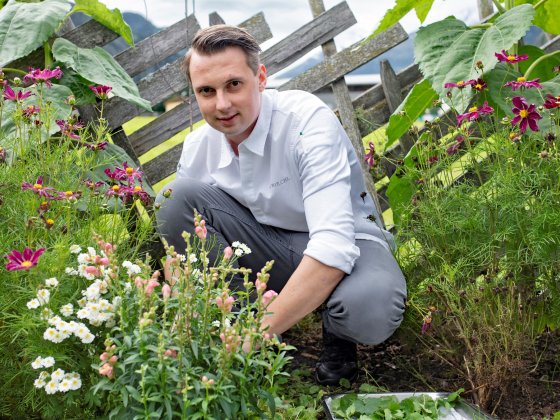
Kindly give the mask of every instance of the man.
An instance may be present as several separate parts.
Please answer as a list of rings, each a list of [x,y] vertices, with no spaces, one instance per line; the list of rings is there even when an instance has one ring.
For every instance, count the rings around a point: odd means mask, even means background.
[[[197,209],[206,221],[208,233],[215,235],[221,250],[236,240],[246,243],[253,252],[239,259],[240,265],[257,272],[270,258],[275,260],[267,287],[280,293],[267,309],[272,313],[264,318],[263,327],[273,334],[281,334],[326,301],[326,308],[323,314],[323,350],[316,368],[316,380],[321,384],[338,384],[341,377],[353,381],[358,373],[356,343],[377,344],[388,338],[399,325],[403,316],[406,288],[404,278],[389,248],[392,236],[372,221],[370,215],[378,218],[372,199],[366,195],[363,176],[352,145],[334,113],[314,95],[300,91],[266,91],[266,69],[259,61],[260,48],[252,36],[240,28],[224,25],[217,25],[198,31],[183,64],[202,114],[208,124],[187,135],[177,170],[177,179],[167,187],[173,190],[171,199],[163,201],[158,216],[160,233],[178,250],[184,247],[181,231],[193,231],[193,208]]]

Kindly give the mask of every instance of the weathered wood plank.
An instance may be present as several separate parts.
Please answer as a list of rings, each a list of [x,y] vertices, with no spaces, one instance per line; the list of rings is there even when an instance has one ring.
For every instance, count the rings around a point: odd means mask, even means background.
[[[142,165],[144,174],[152,185],[171,175],[176,172],[176,167],[182,152],[183,143],[181,143],[154,159],[149,161]]]
[[[92,19],[87,22],[77,27],[62,36],[72,42],[81,48],[92,48],[95,46],[103,46],[116,39],[120,36],[95,20]]]
[[[359,42],[354,45],[343,50],[332,57],[325,58],[324,62],[317,65],[300,75],[280,86],[278,90],[299,89],[314,92],[327,85],[364,64],[407,39],[409,37],[400,24],[397,23],[379,35],[364,44]]]
[[[272,38],[272,33],[270,27],[266,21],[265,17],[263,12],[259,12],[246,20],[239,24],[239,26],[247,30],[258,42],[260,44]]]
[[[168,64],[149,75],[138,83],[139,92],[141,97],[149,101],[152,106],[160,103],[172,96],[179,94],[188,87],[188,81],[185,74],[181,71],[181,64],[184,58],[180,58]],[[115,128],[143,112],[140,108],[120,98],[114,97],[105,104],[105,113],[110,128]],[[270,32],[265,29],[269,26],[264,19],[262,13],[256,15],[253,19],[249,19],[238,25],[242,27],[248,26],[248,29],[251,34],[251,28],[259,28],[258,32],[255,36],[258,42],[263,42],[268,39]]]
[[[200,29],[200,25],[195,16],[191,15],[169,27],[139,42],[135,48],[129,48],[114,57],[130,76],[135,76],[150,67],[157,64],[168,57],[186,48],[191,43],[195,33]]]
[[[312,21],[298,29],[286,38],[276,44],[261,54],[261,61],[266,64],[268,74],[273,74],[279,71],[303,56],[316,47],[324,43],[351,26],[357,22],[346,2],[342,2],[329,10],[320,14]]]
[[[220,24],[225,24],[225,20],[216,12],[213,12],[209,14],[209,26],[212,26]]]

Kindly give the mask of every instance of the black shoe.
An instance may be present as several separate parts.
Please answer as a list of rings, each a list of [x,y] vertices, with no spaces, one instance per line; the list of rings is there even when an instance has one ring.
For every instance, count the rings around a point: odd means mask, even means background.
[[[352,383],[357,377],[359,373],[357,359],[357,344],[340,338],[328,333],[323,326],[323,349],[318,363],[316,364],[315,377],[316,382],[322,385],[339,385],[340,379],[346,379]]]

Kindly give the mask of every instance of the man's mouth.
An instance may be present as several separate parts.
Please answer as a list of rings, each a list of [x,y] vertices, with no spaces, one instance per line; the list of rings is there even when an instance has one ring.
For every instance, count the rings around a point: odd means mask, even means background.
[[[239,114],[233,114],[232,116],[226,117],[218,117],[217,119],[222,122],[228,122],[232,120]]]

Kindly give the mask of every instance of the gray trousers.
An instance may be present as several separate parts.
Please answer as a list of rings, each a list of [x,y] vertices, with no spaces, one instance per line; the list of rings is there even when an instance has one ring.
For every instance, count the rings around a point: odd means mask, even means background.
[[[215,235],[217,243],[209,257],[213,262],[219,252],[236,240],[248,245],[253,252],[239,259],[239,265],[250,269],[256,274],[268,260],[275,260],[267,288],[280,292],[300,262],[309,239],[309,232],[298,232],[260,224],[249,210],[219,188],[193,180],[181,179],[172,182],[161,190],[172,188],[170,198],[162,198],[161,191],[156,200],[162,206],[157,213],[158,232],[180,253],[184,253],[185,243],[181,235],[183,231],[194,233],[194,221],[193,208],[197,209],[204,219],[209,233]],[[323,314],[323,323],[328,332],[344,339],[365,344],[377,344],[387,339],[401,323],[405,307],[406,291],[405,279],[392,254],[382,245],[374,241],[357,240],[356,244],[360,249],[360,255],[351,274],[345,276],[326,301],[326,308]]]

